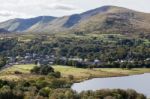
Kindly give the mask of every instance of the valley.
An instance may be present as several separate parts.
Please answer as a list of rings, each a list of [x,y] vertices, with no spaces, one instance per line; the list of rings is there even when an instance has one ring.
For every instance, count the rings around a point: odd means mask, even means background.
[[[149,75],[150,71],[150,14],[136,11],[126,8],[114,6],[104,6],[84,12],[60,17],[46,16],[40,16],[32,18],[17,18],[8,20],[0,23],[0,99],[145,99],[149,98],[145,91],[138,91],[139,86],[143,85],[142,83],[138,85],[140,81],[136,75],[137,75],[143,79],[143,83],[147,82],[145,79],[149,81],[149,77],[145,73]],[[85,81],[94,81],[91,79],[99,79],[92,83],[84,84],[80,87],[88,87],[90,90],[83,90],[79,93],[78,90],[73,90],[72,86],[75,84],[79,84]],[[124,88],[125,84],[130,85],[129,79],[134,86],[131,90],[128,86]],[[96,90],[90,89],[90,88],[94,83]],[[102,79],[108,79],[108,81],[103,83]],[[132,82],[132,77],[136,77],[134,79]],[[150,86],[142,86],[146,88]],[[99,85],[104,86],[106,84],[104,88]],[[110,85],[113,87],[106,87]],[[122,85],[119,87],[115,85]],[[123,79],[123,82],[119,81]]]

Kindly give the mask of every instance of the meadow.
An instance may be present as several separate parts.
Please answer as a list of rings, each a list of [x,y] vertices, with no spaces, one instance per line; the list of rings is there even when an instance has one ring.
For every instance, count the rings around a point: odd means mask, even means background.
[[[98,78],[111,77],[124,76],[140,74],[145,73],[150,73],[150,69],[146,68],[135,68],[130,70],[128,69],[111,68],[99,68],[89,69],[77,68],[69,66],[55,65],[51,66],[53,67],[55,71],[59,71],[61,73],[62,77],[66,78],[71,75],[76,79],[86,79],[95,78],[100,77]],[[30,70],[36,65],[32,64],[27,64],[25,65],[15,65],[11,67],[7,68],[6,68],[0,71],[0,79],[5,79],[14,80],[25,79],[41,77],[40,75],[36,75],[30,74]],[[17,72],[21,72],[21,74],[15,74],[16,70]]]

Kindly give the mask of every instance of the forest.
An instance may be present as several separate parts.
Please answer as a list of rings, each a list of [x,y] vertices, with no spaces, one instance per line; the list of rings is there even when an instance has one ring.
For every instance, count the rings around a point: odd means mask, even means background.
[[[26,53],[31,53],[31,54],[35,53],[39,55],[53,55],[56,57],[55,62],[55,64],[67,65],[72,66],[82,67],[84,68],[89,67],[89,63],[88,65],[87,62],[82,62],[66,60],[60,60],[61,57],[69,58],[73,58],[75,57],[83,59],[83,60],[86,59],[90,62],[96,60],[94,59],[100,60],[101,64],[93,64],[93,67],[101,67],[106,68],[104,67],[114,68],[112,67],[121,68],[132,68],[139,67],[137,68],[144,67],[149,67],[150,65],[150,43],[149,39],[142,37],[144,38],[136,37],[130,37],[130,38],[124,35],[114,34],[95,34],[95,36],[93,36],[94,34],[85,35],[81,33],[76,33],[73,35],[64,37],[64,35],[51,35],[35,36],[35,35],[31,37],[28,35],[24,35],[19,37],[5,38],[1,40],[0,41],[0,54],[3,58],[3,56],[7,57],[14,56],[12,57],[22,56],[22,57],[26,55]]]

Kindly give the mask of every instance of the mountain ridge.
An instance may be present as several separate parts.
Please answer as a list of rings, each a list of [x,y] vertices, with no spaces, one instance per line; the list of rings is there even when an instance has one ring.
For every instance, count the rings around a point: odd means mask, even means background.
[[[18,18],[8,20],[4,22],[0,23],[0,27],[12,32],[20,32],[21,31],[22,32],[29,28],[33,25],[39,22],[47,20],[49,21],[55,18],[56,17],[46,16],[38,16],[38,17],[26,19]]]
[[[104,6],[84,12],[79,14],[75,14],[68,16],[58,17],[48,16],[44,16],[33,18],[27,19],[15,19],[6,21],[2,23],[0,23],[0,28],[2,28],[11,32],[45,32],[52,33],[63,32],[74,31],[93,32],[125,32],[123,33],[132,32],[150,32],[150,14],[148,13],[139,12],[126,8],[114,6]],[[42,17],[46,19],[42,20]]]

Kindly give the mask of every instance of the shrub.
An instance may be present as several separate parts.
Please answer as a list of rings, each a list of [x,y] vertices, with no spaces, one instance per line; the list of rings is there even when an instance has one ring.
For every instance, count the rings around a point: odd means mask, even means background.
[[[51,66],[47,65],[41,65],[40,67],[36,66],[31,70],[31,73],[43,75],[47,75],[52,72],[54,72],[54,70]]]
[[[69,80],[74,80],[74,76],[72,75],[68,75]]]
[[[52,77],[59,78],[61,77],[61,73],[59,72],[52,72],[48,74],[48,75]]]
[[[21,74],[23,73],[19,71],[15,71],[14,74]]]
[[[44,87],[46,88],[42,88],[39,92],[39,95],[46,97],[48,97],[51,90],[49,87]]]

